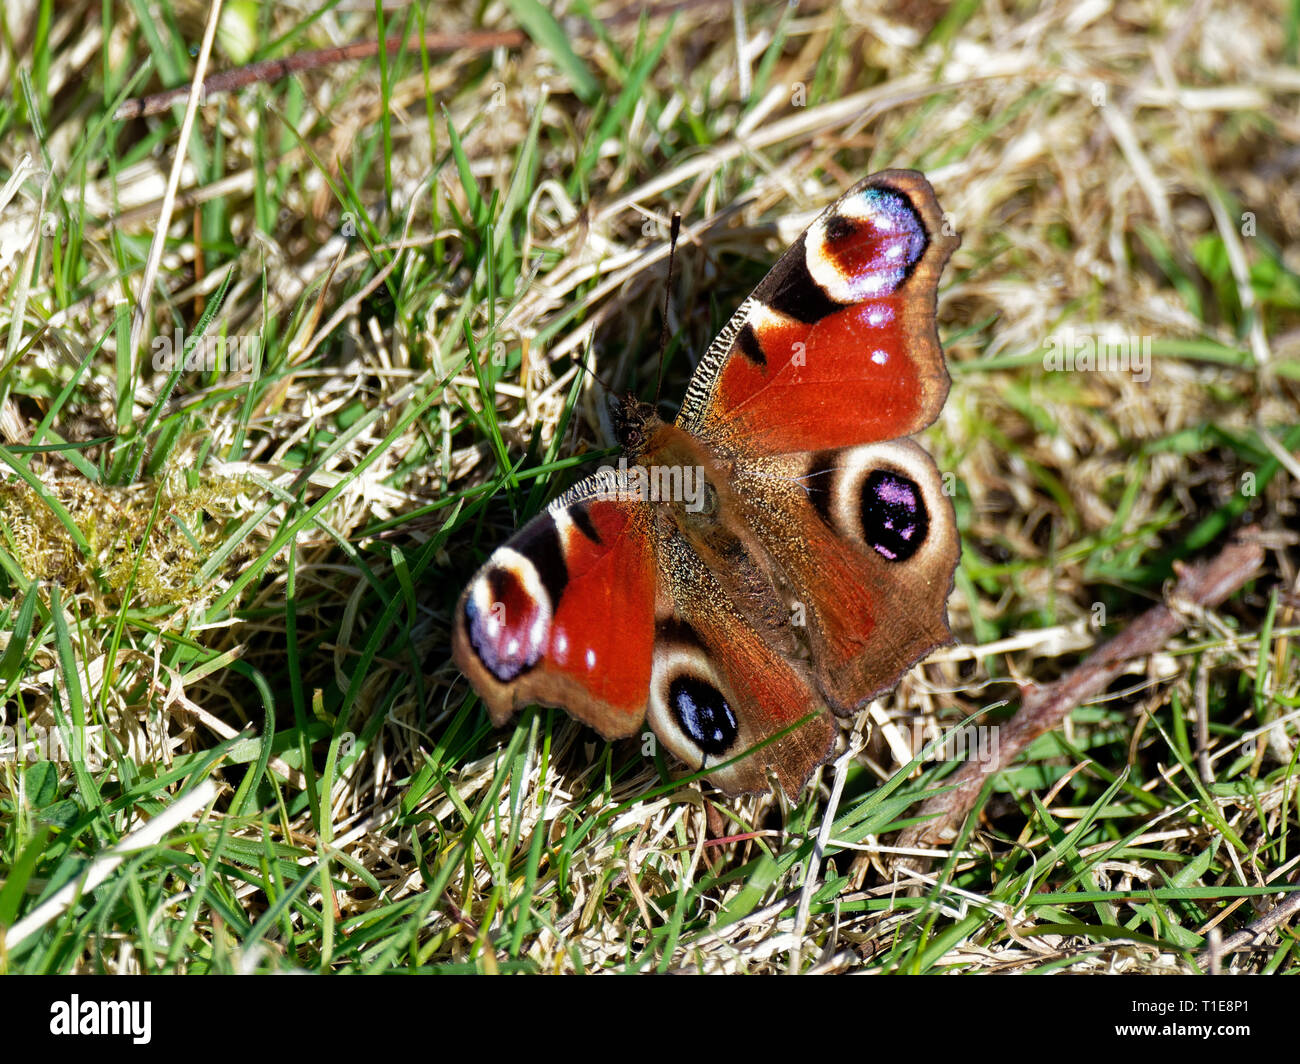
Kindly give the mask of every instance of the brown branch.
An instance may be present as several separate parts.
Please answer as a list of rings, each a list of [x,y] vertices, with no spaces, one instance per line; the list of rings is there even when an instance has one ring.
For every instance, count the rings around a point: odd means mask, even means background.
[[[202,90],[205,102],[211,95],[236,90],[258,82],[277,80],[290,74],[345,61],[371,58],[379,53],[380,41],[362,41],[350,44],[294,54],[286,57],[259,61],[216,74],[205,79]],[[428,51],[437,53],[520,46],[528,39],[521,30],[425,34],[423,44]],[[174,102],[189,95],[189,83],[142,98],[126,100],[113,115],[116,120],[127,120],[163,112]],[[385,43],[387,52],[394,55],[406,41],[401,37],[391,37]]]
[[[1155,654],[1185,625],[1187,618],[1164,604],[1145,612],[1122,632],[1095,650],[1083,663],[1053,684],[1029,689],[1012,721],[1001,727],[994,757],[967,762],[946,784],[953,788],[924,802],[919,813],[925,820],[904,830],[897,844],[904,849],[950,844],[988,779],[1009,767],[1035,738],[1058,727],[1075,707],[1103,692],[1130,660]],[[1169,598],[1175,607],[1190,607],[1193,611],[1217,606],[1255,574],[1263,563],[1264,551],[1256,539],[1259,529],[1251,526],[1235,537],[1214,559],[1188,566],[1175,562],[1178,583]],[[916,870],[924,861],[910,856],[899,862],[902,870]]]
[[[1228,937],[1215,947],[1202,951],[1202,957],[1208,958],[1212,956],[1216,961],[1221,956],[1235,952],[1250,946],[1260,945],[1271,932],[1292,917],[1300,913],[1300,892],[1292,894],[1267,913],[1255,920],[1245,928]]]
[[[280,58],[259,61],[216,74],[205,79],[202,90],[204,102],[212,95],[234,91],[252,84],[277,80],[290,74],[318,68],[340,62],[372,58],[380,52],[380,41],[371,40],[299,53]],[[427,33],[422,44],[430,53],[449,53],[463,50],[482,51],[497,47],[520,48],[530,39],[524,30]],[[608,27],[730,3],[732,0],[675,0],[671,2],[643,7],[634,5],[614,13],[602,22]],[[144,97],[126,100],[113,115],[116,120],[127,120],[161,113],[175,102],[188,96],[191,85],[187,84]],[[386,52],[394,55],[407,41],[403,36],[393,36],[384,42]],[[594,36],[593,27],[578,24],[572,30],[579,36]],[[413,47],[419,38],[410,41]]]

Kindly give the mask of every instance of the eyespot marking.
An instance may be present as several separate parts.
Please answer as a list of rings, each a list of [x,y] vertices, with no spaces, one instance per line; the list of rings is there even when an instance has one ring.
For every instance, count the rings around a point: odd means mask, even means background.
[[[737,736],[739,728],[735,714],[719,690],[710,683],[689,674],[679,674],[672,679],[669,686],[668,701],[670,709],[683,733],[706,755],[721,756],[731,747]]]
[[[465,600],[463,622],[470,647],[488,672],[499,682],[509,682],[536,665],[543,654],[550,630],[551,604],[536,570],[528,559],[504,547],[495,554],[486,571],[475,580]]]
[[[861,493],[861,520],[864,539],[876,552],[889,561],[907,561],[924,545],[929,527],[929,517],[919,485],[908,477],[892,471],[875,469],[865,478]]]
[[[807,263],[811,278],[836,303],[847,304],[875,297],[885,297],[896,291],[923,255],[928,244],[928,237],[921,217],[908,197],[895,189],[884,187],[869,187],[840,203],[839,212],[814,224],[807,233]]]

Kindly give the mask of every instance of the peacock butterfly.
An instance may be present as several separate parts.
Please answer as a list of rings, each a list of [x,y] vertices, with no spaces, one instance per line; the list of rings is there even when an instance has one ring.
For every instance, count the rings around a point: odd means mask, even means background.
[[[835,732],[831,712],[847,716],[896,683],[903,672],[949,637],[946,607],[960,548],[953,511],[932,458],[908,437],[935,421],[950,386],[935,325],[937,281],[959,238],[945,232],[932,187],[917,171],[889,170],[865,178],[819,216],[744,301],[699,361],[674,424],[665,422],[646,404],[625,400],[616,426],[627,459],[578,483],[490,556],[462,594],[453,619],[453,655],[499,726],[531,702],[559,706],[609,739],[634,735],[646,720],[667,749],[730,793],[768,790],[769,770],[789,795],[831,754]]]

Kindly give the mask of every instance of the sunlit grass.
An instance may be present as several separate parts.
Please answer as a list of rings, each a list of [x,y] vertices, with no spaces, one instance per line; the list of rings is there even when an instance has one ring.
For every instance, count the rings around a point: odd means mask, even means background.
[[[1295,82],[1257,75],[1293,62],[1266,6],[1214,7],[1172,63],[1187,90],[1225,89],[1223,98],[1154,92],[1150,34],[1109,17],[1027,38],[976,4],[868,16],[782,5],[751,12],[740,43],[728,7],[605,27],[517,0],[508,19],[532,37],[524,48],[422,55],[419,34],[449,15],[388,16],[411,43],[396,55],[307,73],[211,100],[198,113],[142,346],[131,350],[130,328],[185,105],[152,119],[114,121],[121,99],[187,81],[203,26],[164,4],[160,19],[135,4],[3,40],[0,148],[0,667],[8,752],[17,737],[94,735],[97,758],[0,762],[0,928],[9,928],[206,780],[218,797],[0,956],[4,971],[1050,971],[1197,971],[1210,929],[1240,930],[1294,878],[1297,710],[1294,457],[1300,445],[1300,305],[1295,160],[1275,148]],[[952,481],[964,552],[950,609],[958,642],[859,720],[834,808],[831,765],[800,796],[727,801],[636,740],[608,745],[558,711],[532,710],[497,732],[449,660],[448,617],[463,584],[491,548],[612,451],[602,382],[652,398],[658,373],[668,218],[682,211],[663,396],[675,402],[707,341],[815,210],[864,174],[891,165],[925,169],[963,242],[945,274],[939,316],[955,386],[926,443]],[[997,780],[956,846],[913,896],[892,882],[890,842],[952,763],[900,764],[973,712],[994,726],[1015,711],[1021,681],[1050,682],[1160,597],[1175,568],[1251,520],[1270,533],[1269,574],[1044,738]],[[213,57],[219,68],[379,33],[373,17],[262,6]],[[1151,378],[1045,369],[1053,336],[1105,332],[1152,340]],[[1294,933],[1235,960],[1250,971],[1295,971]],[[1228,17],[1242,48],[1229,55],[1215,44]],[[242,352],[237,366],[182,356]],[[971,650],[1021,636],[1015,651]]]

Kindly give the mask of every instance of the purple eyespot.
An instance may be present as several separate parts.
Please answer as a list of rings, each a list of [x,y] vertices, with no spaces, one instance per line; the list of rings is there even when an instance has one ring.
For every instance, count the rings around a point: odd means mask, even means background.
[[[863,485],[861,501],[861,517],[864,538],[880,555],[890,561],[907,561],[924,545],[928,530],[929,518],[919,486],[909,478],[895,472],[877,469],[868,475]]]

